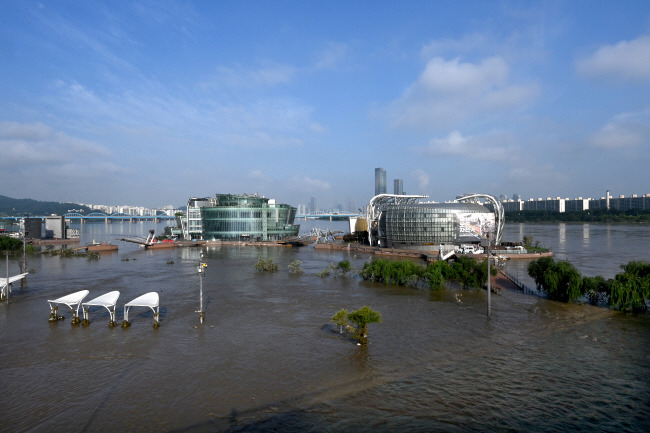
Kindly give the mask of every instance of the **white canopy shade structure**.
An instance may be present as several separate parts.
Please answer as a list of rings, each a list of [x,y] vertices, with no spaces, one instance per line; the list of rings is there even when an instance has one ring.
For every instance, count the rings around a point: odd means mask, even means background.
[[[131,307],[147,307],[151,308],[154,313],[154,327],[159,327],[159,294],[156,292],[149,292],[140,296],[125,304],[124,309],[124,321],[122,324],[123,329],[131,325],[128,320],[128,314]]]
[[[71,310],[73,315],[72,324],[75,325],[80,323],[80,320],[78,316],[78,310],[84,298],[88,295],[89,291],[87,290],[83,290],[52,300],[48,300],[51,311],[49,320],[52,321],[62,320],[64,316],[58,316],[57,312],[58,308],[58,304],[66,304]]]
[[[109,313],[110,317],[109,326],[113,326],[117,325],[116,320],[116,311],[115,313],[117,299],[119,298],[120,292],[118,291],[111,291],[82,304],[84,308],[83,311],[84,318],[82,323],[85,325],[89,324],[89,307],[94,306],[98,306],[106,308]]]
[[[18,275],[17,275],[6,278],[0,278],[0,300],[4,300],[9,294],[11,290],[11,285],[15,282],[20,280],[24,278],[29,273],[23,273]]]

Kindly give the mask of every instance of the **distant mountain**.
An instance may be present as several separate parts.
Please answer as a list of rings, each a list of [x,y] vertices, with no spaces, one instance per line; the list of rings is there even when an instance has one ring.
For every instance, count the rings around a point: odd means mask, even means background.
[[[83,211],[79,213],[87,214],[91,212],[90,208],[76,203],[64,203],[43,201],[39,201],[31,199],[16,199],[0,195],[0,216],[44,216],[54,214],[63,215],[73,209]]]

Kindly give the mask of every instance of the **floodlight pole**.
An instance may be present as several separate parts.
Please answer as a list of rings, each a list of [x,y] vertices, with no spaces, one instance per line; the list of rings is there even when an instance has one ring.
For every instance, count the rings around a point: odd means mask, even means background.
[[[487,251],[487,277],[488,275],[487,282],[487,317],[490,317],[491,313],[491,267],[490,260],[491,262],[490,249],[490,240],[488,234]]]
[[[199,314],[199,320],[202,325],[204,321],[203,299],[202,281],[205,274],[205,268],[207,265],[203,260],[203,251],[200,254],[200,260],[197,269],[198,269],[200,285],[200,308],[198,312]]]
[[[21,273],[23,273],[27,272],[26,248],[26,220],[24,217],[22,221],[23,223],[23,230],[22,234],[23,240],[23,256]],[[25,278],[21,279],[21,288],[23,288],[25,282]]]
[[[491,314],[491,281],[490,246],[490,237],[489,232],[486,236],[486,238],[481,240],[481,245],[486,247],[486,252],[487,274],[487,317],[489,318]]]
[[[6,296],[7,304],[9,301],[9,250],[5,251],[6,259],[6,284],[3,290],[2,296],[1,297],[0,295],[0,299],[1,301],[3,295],[4,296]]]

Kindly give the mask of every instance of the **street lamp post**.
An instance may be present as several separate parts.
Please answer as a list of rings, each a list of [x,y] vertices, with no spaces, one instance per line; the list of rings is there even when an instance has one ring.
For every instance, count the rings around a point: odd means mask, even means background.
[[[490,237],[489,232],[486,236],[486,238],[481,240],[481,243],[486,249],[487,277],[487,317],[489,318],[491,315],[491,270],[490,241]]]
[[[200,255],[200,259],[197,268],[199,274],[200,288],[200,308],[198,312],[199,314],[199,320],[202,325],[204,321],[203,299],[202,281],[205,274],[205,269],[207,265],[203,260],[203,254],[201,251]]]

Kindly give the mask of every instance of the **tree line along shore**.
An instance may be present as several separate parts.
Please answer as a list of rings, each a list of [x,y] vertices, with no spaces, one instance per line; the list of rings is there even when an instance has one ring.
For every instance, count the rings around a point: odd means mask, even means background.
[[[550,223],[559,222],[584,222],[617,223],[650,223],[650,210],[628,210],[624,211],[613,209],[609,210],[591,210],[562,212],[546,210],[510,211],[505,212],[505,221],[511,223],[531,223],[546,222]]]

